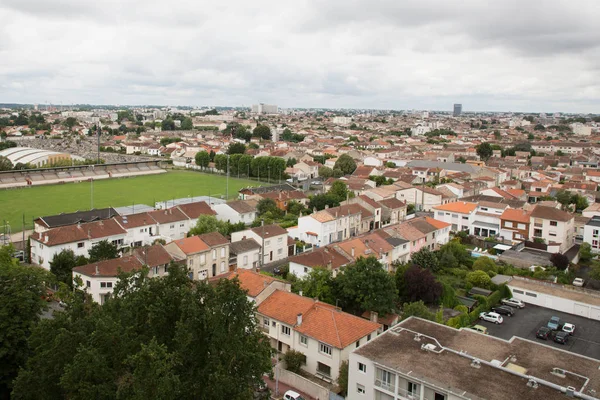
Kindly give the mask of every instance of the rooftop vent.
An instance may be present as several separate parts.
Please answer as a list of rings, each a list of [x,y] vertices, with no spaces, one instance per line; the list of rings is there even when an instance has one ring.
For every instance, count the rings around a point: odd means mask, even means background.
[[[529,379],[527,383],[527,386],[532,388],[537,389],[539,385],[537,381],[534,379]]]
[[[471,367],[475,368],[479,368],[481,367],[481,363],[480,360],[476,359],[473,359],[470,365],[471,365]]]
[[[553,375],[563,378],[567,377],[566,376],[566,372],[564,369],[558,368],[553,368],[552,373]]]
[[[436,346],[434,344],[428,343],[430,344],[423,344],[421,347],[422,350],[429,351],[434,351],[436,350]]]
[[[571,386],[568,386],[565,393],[567,397],[574,397],[574,393],[576,392],[576,388]]]
[[[421,340],[421,335],[418,333],[417,333],[414,338],[414,340],[418,342],[419,341]]]

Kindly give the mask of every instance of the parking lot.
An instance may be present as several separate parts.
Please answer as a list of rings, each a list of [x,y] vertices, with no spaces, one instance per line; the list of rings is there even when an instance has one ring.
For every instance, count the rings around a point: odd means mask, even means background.
[[[503,316],[504,322],[499,325],[484,321],[479,321],[478,324],[487,327],[490,335],[506,339],[516,336],[528,339],[593,358],[600,359],[600,321],[597,321],[545,308],[527,304],[524,309],[517,309],[513,317]],[[575,334],[569,338],[569,342],[565,345],[558,344],[551,339],[546,341],[536,338],[536,332],[539,327],[546,326],[548,321],[552,316],[556,316],[560,318],[562,323],[573,323],[576,327]]]

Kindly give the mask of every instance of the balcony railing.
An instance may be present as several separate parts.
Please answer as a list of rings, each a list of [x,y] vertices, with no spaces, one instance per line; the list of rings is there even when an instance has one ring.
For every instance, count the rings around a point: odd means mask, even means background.
[[[543,227],[543,224],[541,223],[534,223],[534,227],[541,228]]]
[[[379,379],[376,379],[375,382],[375,386],[391,392],[395,393],[395,385],[387,382],[385,382]]]
[[[270,331],[270,330],[269,326],[266,326],[261,324],[259,327],[261,328],[259,329],[266,333],[269,333]]]

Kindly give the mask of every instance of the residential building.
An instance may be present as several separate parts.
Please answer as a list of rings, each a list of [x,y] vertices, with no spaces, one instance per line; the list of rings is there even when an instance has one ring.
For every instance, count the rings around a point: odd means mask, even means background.
[[[237,270],[233,271],[227,275],[227,279],[238,279],[241,288],[246,291],[248,300],[254,303],[258,306],[269,296],[277,290],[280,290],[286,292],[291,292],[291,283],[266,275],[251,270],[241,269]]]
[[[151,211],[147,213],[156,221],[156,235],[167,240],[175,240],[185,237],[190,228],[190,220],[186,214],[177,207],[173,207],[168,209]]]
[[[470,329],[458,329],[410,316],[376,338],[354,350],[349,356],[348,400],[374,399],[379,400],[433,400],[488,399],[493,400],[516,399],[522,400],[555,399],[559,400],[571,396],[589,399],[596,398],[596,391],[600,384],[599,361],[538,342],[517,337],[506,340],[476,332]],[[586,377],[571,384],[570,377]]]
[[[216,214],[217,219],[223,221],[227,221],[233,224],[241,222],[247,225],[249,225],[256,219],[257,213],[255,201],[250,201],[239,200],[221,204],[216,204],[212,206]]]
[[[460,116],[462,112],[462,104],[457,104],[459,103],[455,104],[454,105],[453,112],[453,116],[456,117]]]
[[[127,273],[141,269],[146,265],[149,269],[149,277],[157,277],[166,275],[168,272],[168,267],[173,259],[165,249],[160,245],[156,245],[148,247],[139,248],[119,258],[101,261],[73,268],[73,280],[75,285],[81,284],[84,291],[90,294],[93,300],[102,305],[112,294],[114,288],[118,281],[118,275],[121,273]]]
[[[178,260],[185,260],[187,266],[190,279],[205,280],[229,272],[229,241],[218,232],[212,232],[201,235],[188,237],[182,239],[176,240],[164,246],[168,253]]]
[[[253,239],[244,239],[230,244],[230,258],[229,263],[230,269],[254,269],[259,267],[260,247],[262,246]]]
[[[361,345],[375,338],[381,329],[381,325],[341,311],[339,308],[316,300],[280,290],[276,290],[259,305],[256,314],[259,324],[270,340],[271,346],[281,353],[285,353],[289,350],[299,351],[307,357],[302,369],[328,382],[337,382],[341,363],[348,360],[350,352]]]
[[[560,253],[566,252],[574,244],[574,215],[570,213],[552,207],[540,206],[538,205],[532,210],[529,237],[532,238],[539,238],[544,239],[547,245],[557,248]]]
[[[232,233],[231,237],[232,243],[246,239],[254,239],[261,247],[262,261],[261,265],[287,258],[289,253],[288,246],[288,232],[278,225],[274,224],[249,229]]]
[[[31,236],[31,257],[32,263],[36,264],[46,269],[50,270],[50,263],[55,255],[64,250],[72,250],[76,256],[83,256],[87,258],[89,255],[89,250],[97,243],[104,240],[114,244],[120,248],[124,244],[127,232],[115,219],[110,219],[80,224],[63,226],[55,228],[49,229],[43,232],[34,232]]]
[[[79,211],[72,213],[65,213],[56,215],[41,217],[34,220],[34,232],[42,232],[54,228],[64,226],[73,225],[80,223],[94,222],[94,221],[110,219],[118,215],[118,212],[113,208],[105,208],[101,209],[95,209],[87,211]]]
[[[434,211],[434,218],[441,221],[451,224],[451,230],[455,232],[464,231],[470,233],[471,227],[475,218],[475,211],[477,208],[477,203],[460,201],[433,207]]]
[[[431,211],[436,206],[444,204],[443,197],[443,193],[431,188],[411,186],[411,187],[400,189],[396,192],[396,198],[408,204],[414,204],[416,211]]]
[[[514,242],[520,242],[525,240],[529,240],[531,216],[528,211],[521,209],[506,208],[500,218],[501,222],[500,231],[500,235],[506,240]]]
[[[451,224],[428,217],[418,217],[403,222],[398,225],[384,228],[384,232],[393,237],[403,239],[410,243],[410,254],[418,251],[422,248],[426,248],[434,250],[445,244],[449,241],[449,236]]]
[[[583,241],[591,245],[592,252],[596,253],[600,253],[600,216],[594,216],[585,224],[584,228]]]
[[[377,203],[381,206],[382,211],[381,220],[381,225],[385,226],[393,224],[397,224],[405,219],[407,210],[407,206],[405,202],[401,201],[394,197],[393,198],[381,200]]]
[[[314,268],[323,268],[332,271],[333,275],[335,276],[341,267],[348,265],[354,262],[354,257],[348,257],[345,252],[336,250],[332,245],[290,257],[289,262],[289,272],[292,273],[301,279],[305,278]]]

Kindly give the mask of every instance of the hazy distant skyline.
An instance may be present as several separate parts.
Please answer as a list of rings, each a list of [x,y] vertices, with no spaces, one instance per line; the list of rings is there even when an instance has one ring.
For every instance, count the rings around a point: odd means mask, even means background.
[[[600,113],[600,9],[596,1],[469,1],[457,2],[424,0],[384,1],[279,1],[207,3],[190,0],[153,1],[129,0],[81,1],[1,0],[0,7],[4,25],[0,26],[0,103],[129,104],[246,106],[261,102],[283,107],[452,110],[453,103],[463,103],[463,111],[567,112]]]

